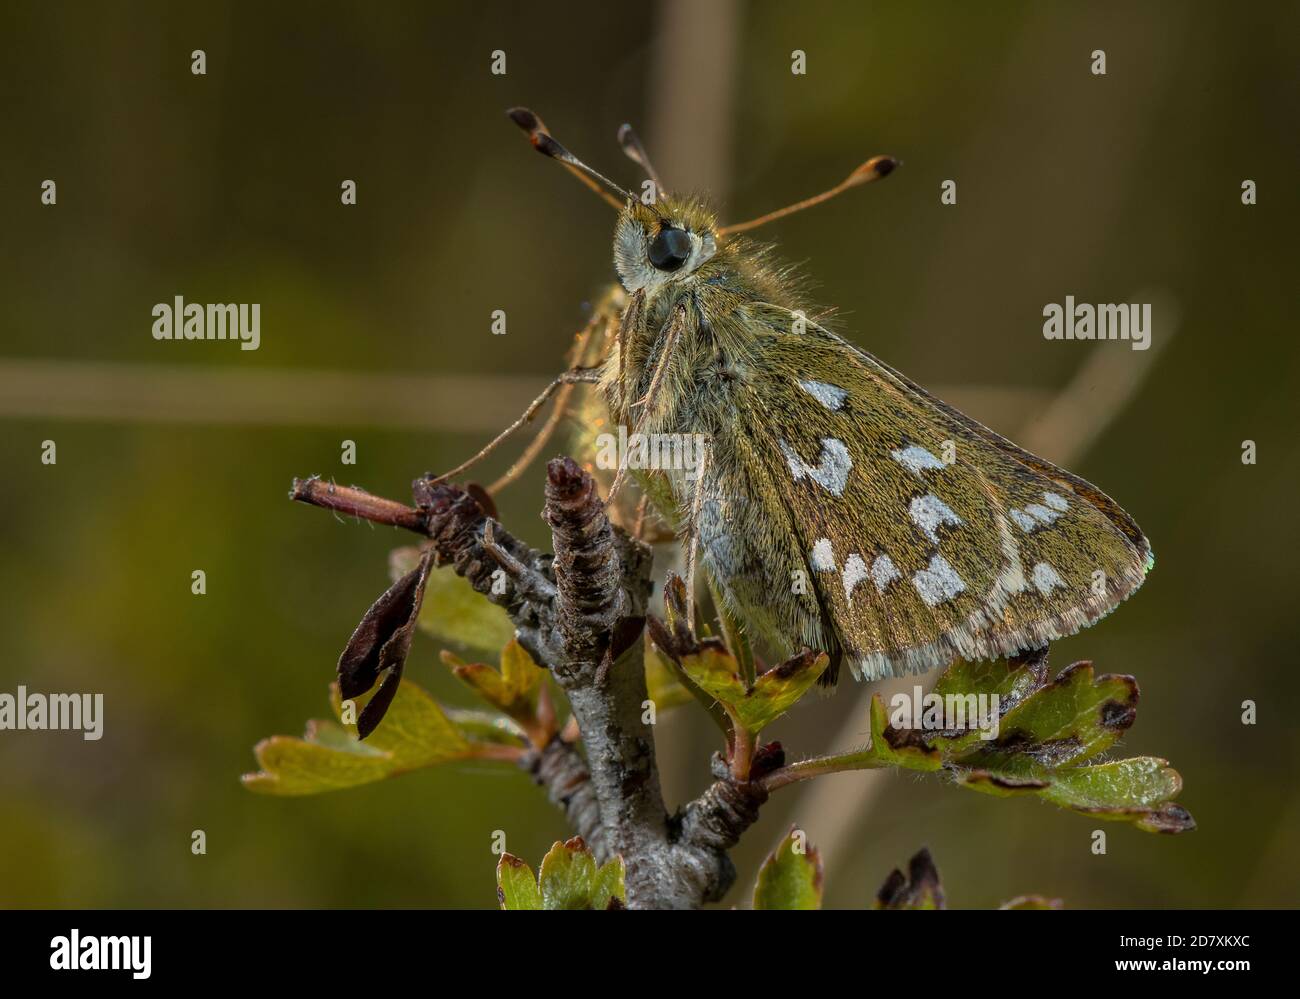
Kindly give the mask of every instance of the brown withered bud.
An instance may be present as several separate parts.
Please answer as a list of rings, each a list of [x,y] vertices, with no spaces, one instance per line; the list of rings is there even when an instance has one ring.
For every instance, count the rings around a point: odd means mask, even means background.
[[[679,664],[682,657],[697,652],[705,646],[723,647],[719,641],[713,638],[697,639],[692,630],[690,624],[686,585],[683,579],[670,570],[664,584],[665,621],[661,622],[652,616],[648,622],[652,639],[658,648]]]
[[[428,577],[434,557],[431,549],[425,554],[416,568],[393,584],[368,610],[352,635],[339,660],[337,672],[341,696],[348,700],[369,691],[382,675],[383,682],[362,711],[357,722],[358,736],[363,739],[373,732],[390,707],[400,682],[423,600]]]
[[[910,859],[908,873],[906,877],[897,869],[892,871],[878,893],[874,907],[878,909],[946,909],[946,903],[938,872],[928,849],[923,848]]]
[[[750,781],[758,780],[767,774],[785,765],[786,758],[782,744],[777,740],[757,748],[751,764],[749,777]]]

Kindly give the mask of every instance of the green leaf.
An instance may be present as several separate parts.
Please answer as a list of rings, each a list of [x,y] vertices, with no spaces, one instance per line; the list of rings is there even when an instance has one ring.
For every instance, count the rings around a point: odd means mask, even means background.
[[[604,909],[618,909],[626,907],[625,876],[625,866],[621,856],[617,856],[597,868],[590,895],[594,905],[604,899]]]
[[[1087,762],[1112,747],[1135,720],[1138,688],[1131,676],[1095,675],[1091,662],[1074,663],[1048,682],[1045,654],[1004,662],[975,664],[955,663],[937,681],[932,694],[942,697],[967,698],[997,694],[1000,702],[996,738],[985,740],[983,731],[972,725],[944,730],[894,727],[880,694],[873,696],[870,709],[871,741],[857,750],[793,763],[787,770],[795,779],[836,771],[894,766],[921,771],[945,770],[959,785],[997,796],[1036,795],[1059,806],[1104,819],[1128,821],[1143,831],[1177,833],[1196,827],[1190,813],[1172,801],[1181,791],[1181,777],[1162,758],[1142,757],[1106,762]]]
[[[707,694],[728,708],[747,698],[748,691],[739,673],[736,661],[720,643],[706,643],[697,651],[682,656],[682,667],[689,679]]]
[[[792,827],[789,833],[765,861],[758,874],[753,896],[753,909],[811,910],[820,908],[823,894],[823,871],[819,852],[807,842],[806,835],[796,827]]]
[[[894,729],[889,725],[888,712],[879,694],[874,694],[869,705],[870,740],[858,749],[792,763],[787,769],[793,774],[806,776],[860,769],[875,769],[892,766],[921,771],[934,771],[943,768],[943,758],[941,753],[927,745],[915,731]]]
[[[521,860],[505,853],[497,866],[497,895],[502,909],[617,909],[625,906],[624,866],[621,858],[617,857],[598,867],[592,854],[580,836],[564,842],[556,842],[543,859],[539,877],[535,879],[531,868]]]
[[[662,622],[651,614],[646,620],[648,647],[652,646],[661,652],[677,680],[695,698],[722,733],[730,750],[735,740],[734,724],[731,718],[715,698],[696,684],[682,667],[683,656],[698,654],[705,646],[722,647],[717,641],[699,642],[689,626],[685,582],[675,573],[669,570],[664,585],[665,618]]]
[[[1182,787],[1181,777],[1169,767],[1166,760],[1153,757],[1137,757],[1100,764],[1059,770],[1052,775],[1052,786],[1043,794],[1046,798],[1078,808],[1101,809],[1112,807],[1147,808],[1177,796]]]
[[[1147,832],[1178,833],[1195,828],[1195,822],[1187,810],[1171,800],[1182,790],[1182,778],[1165,760],[1153,757],[1137,757],[1104,764],[1073,768],[1053,774],[1050,785],[1042,793],[1043,797],[1065,807],[1104,819],[1133,822],[1137,828]]]
[[[539,910],[543,908],[542,894],[532,869],[523,861],[506,852],[499,861],[496,872],[498,900],[503,910]]]
[[[476,592],[469,583],[449,566],[430,571],[418,624],[420,630],[438,639],[489,654],[495,654],[514,637],[514,627],[505,611]],[[390,574],[396,580],[416,567],[422,554],[418,547],[401,547],[390,553]]]
[[[918,730],[894,728],[889,722],[887,709],[880,695],[876,694],[872,698],[870,709],[871,740],[868,746],[862,751],[874,766],[889,765],[923,771],[934,771],[942,768],[943,760],[941,752],[927,744]]]
[[[280,795],[304,795],[356,786],[421,768],[484,755],[482,743],[470,742],[426,691],[408,680],[399,687],[383,725],[363,743],[356,739],[355,721],[369,696],[357,698],[348,709],[349,725],[328,721],[309,722],[303,739],[277,735],[259,742],[254,750],[260,771],[242,776],[244,786],[255,792]],[[336,716],[343,720],[345,710],[336,684],[331,684],[330,695]]]
[[[533,660],[518,641],[511,639],[502,650],[500,661],[502,679],[508,693],[516,701],[535,701],[537,692],[546,674]]]
[[[543,909],[597,909],[620,908],[625,904],[624,868],[622,857],[616,857],[598,868],[594,857],[580,836],[555,844],[542,861],[539,878]]]
[[[974,692],[1000,695],[1002,710],[1008,710],[1046,682],[1046,657],[1013,659],[972,662],[957,659],[936,680],[933,691],[941,696]]]
[[[689,693],[703,708],[722,733],[729,746],[733,740],[733,727],[732,720],[715,697],[698,686],[681,665],[682,652],[674,648],[673,641],[658,620],[652,616],[647,619],[648,636],[647,651],[653,648],[663,652],[662,662],[666,664],[681,687]],[[691,647],[697,652],[701,646]]]
[[[440,655],[456,676],[480,697],[525,727],[535,721],[538,695],[546,674],[516,640],[511,638],[500,652],[500,670],[483,664],[466,663],[446,650]]]
[[[1054,681],[1027,695],[1001,716],[998,740],[983,750],[969,755],[975,760],[1030,754],[1053,766],[1083,760],[1108,749],[1132,723],[1135,717],[1138,694],[1136,681],[1132,677],[1111,675],[1095,676],[1091,663],[1080,662],[1067,667]],[[967,737],[962,743],[973,746],[977,743]]]
[[[678,680],[671,663],[651,642],[647,641],[644,653],[648,696],[654,703],[658,712],[690,702],[693,698],[691,691]]]
[[[785,712],[806,693],[829,664],[826,654],[805,651],[761,674],[752,686],[747,686],[741,672],[740,663],[718,642],[704,642],[698,649],[681,656],[681,667],[692,682],[723,705],[729,715],[752,734],[756,734]]]
[[[472,746],[450,721],[440,706],[425,689],[416,684],[411,684],[407,697],[395,701],[383,726],[367,739],[368,745],[389,755],[399,769],[406,770],[472,755]],[[337,717],[349,728],[353,728],[345,714],[346,702],[341,700],[337,684],[330,686],[331,704]],[[357,697],[355,707],[358,714],[364,707],[364,699]]]
[[[473,741],[503,745],[518,746],[524,744],[527,738],[522,728],[511,719],[494,712],[447,707],[443,706],[444,713],[457,729],[465,736]]]

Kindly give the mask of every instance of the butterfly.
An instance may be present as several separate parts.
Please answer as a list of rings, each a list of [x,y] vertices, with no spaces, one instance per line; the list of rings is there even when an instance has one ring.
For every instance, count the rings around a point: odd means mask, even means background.
[[[593,384],[612,424],[643,440],[699,439],[707,443],[698,461],[651,468],[620,467],[610,487],[611,502],[628,474],[688,546],[687,581],[693,580],[697,553],[721,612],[763,646],[785,656],[806,647],[826,652],[831,662],[820,681],[834,685],[842,663],[863,680],[920,672],[961,660],[1001,659],[1036,650],[1098,621],[1140,586],[1153,564],[1151,546],[1133,519],[1097,486],[1017,446],[936,397],[816,318],[796,273],[740,233],[893,172],[896,160],[874,156],[831,191],[742,225],[722,226],[704,200],[665,192],[630,128],[619,133],[625,151],[651,175],[641,198],[624,190],[567,152],[532,111],[514,108],[509,114],[541,152],[557,160],[618,209],[612,254],[620,283],[598,311],[600,335],[580,341],[574,356],[584,361],[558,380],[511,430],[529,420],[554,389]]]

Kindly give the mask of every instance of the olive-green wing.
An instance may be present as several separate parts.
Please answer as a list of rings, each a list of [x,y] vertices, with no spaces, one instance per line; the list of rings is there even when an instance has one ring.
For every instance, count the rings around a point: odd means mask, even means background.
[[[1097,621],[1139,586],[1152,563],[1150,546],[1132,519],[1098,488],[1011,443],[923,390],[878,360],[815,324],[796,334],[783,319],[765,324],[767,332],[751,345],[753,362],[735,396],[740,420],[774,489],[783,497],[791,529],[799,538],[823,613],[856,674],[870,678],[927,670],[954,660],[1002,658],[1069,635]]]

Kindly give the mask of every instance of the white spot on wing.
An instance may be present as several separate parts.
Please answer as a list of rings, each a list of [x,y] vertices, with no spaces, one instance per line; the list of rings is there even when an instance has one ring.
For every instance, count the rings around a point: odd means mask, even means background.
[[[889,583],[897,579],[901,578],[901,574],[888,555],[882,554],[875,559],[871,567],[871,577],[878,591],[883,593]]]
[[[1056,493],[1048,492],[1043,493],[1044,502],[1051,508],[1059,512],[1063,512],[1067,510],[1069,505],[1066,499]]]
[[[1001,612],[1009,596],[1022,592],[1028,586],[1024,573],[1018,545],[1004,517],[998,516],[997,521],[1000,549],[1007,563],[995,579],[993,588],[986,599],[989,607],[997,613]]]
[[[813,568],[818,571],[832,571],[836,569],[836,564],[831,541],[825,537],[815,543],[811,551],[810,562]]]
[[[1035,529],[1037,523],[1031,516],[1020,510],[1014,508],[1008,511],[1010,517],[1022,530],[1028,533]]]
[[[1044,525],[1050,525],[1061,515],[1055,510],[1040,504],[1030,504],[1025,507],[1025,511],[1029,514],[1037,521]]]
[[[914,474],[920,475],[923,470],[932,469],[942,469],[946,466],[927,449],[914,445],[890,451],[892,458]]]
[[[910,513],[913,523],[933,542],[938,543],[937,528],[942,525],[961,525],[963,522],[946,504],[932,493],[911,500]]]
[[[802,389],[829,410],[840,411],[848,394],[847,390],[835,385],[814,380],[802,380],[798,382]]]
[[[850,597],[855,586],[868,576],[865,564],[860,556],[855,553],[847,557],[842,579],[846,598]]]
[[[1054,588],[1066,586],[1065,582],[1051,565],[1045,562],[1038,562],[1032,569],[1031,578],[1034,585],[1042,595],[1048,595]]]
[[[926,569],[917,571],[912,577],[913,585],[924,602],[931,607],[950,599],[965,590],[965,584],[943,557],[936,554],[931,559]]]
[[[782,439],[778,443],[796,482],[805,477],[810,478],[835,496],[841,496],[847,484],[848,476],[853,466],[848,450],[842,441],[830,437],[821,439],[821,449],[818,466],[809,465]]]

